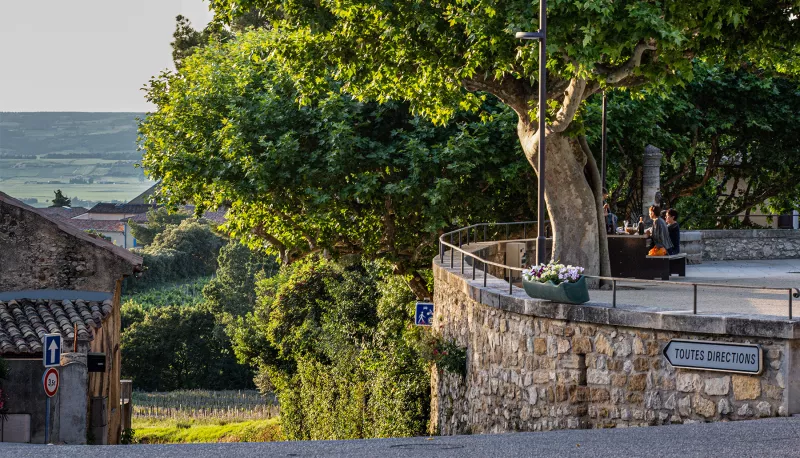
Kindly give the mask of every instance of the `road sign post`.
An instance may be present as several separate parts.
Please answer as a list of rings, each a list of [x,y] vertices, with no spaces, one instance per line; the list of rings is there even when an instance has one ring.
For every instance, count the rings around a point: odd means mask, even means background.
[[[43,347],[43,361],[44,367],[56,367],[60,366],[62,339],[60,334],[47,334],[44,336]]]
[[[58,370],[53,367],[45,369],[42,379],[42,384],[46,395],[45,418],[45,443],[49,443],[49,428],[51,419],[50,416],[50,407],[51,399],[58,391],[60,379]]]
[[[431,326],[433,317],[434,309],[434,303],[417,302],[416,307],[415,320],[415,324],[421,326]]]

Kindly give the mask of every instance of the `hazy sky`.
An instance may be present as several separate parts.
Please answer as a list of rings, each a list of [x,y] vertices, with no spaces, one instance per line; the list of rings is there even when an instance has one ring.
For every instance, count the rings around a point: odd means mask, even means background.
[[[207,1],[198,0],[0,0],[0,111],[122,111],[143,112],[152,108],[145,100],[141,89],[149,78],[172,66],[170,44],[175,26],[175,15],[184,14],[196,28],[204,26],[211,18]]]

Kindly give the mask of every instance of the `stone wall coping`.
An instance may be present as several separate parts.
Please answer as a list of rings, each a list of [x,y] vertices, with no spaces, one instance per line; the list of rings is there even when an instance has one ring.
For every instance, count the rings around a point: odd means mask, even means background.
[[[650,307],[619,304],[613,309],[610,304],[591,301],[580,305],[560,303],[530,298],[521,288],[513,287],[513,294],[509,295],[507,282],[490,276],[484,289],[482,278],[468,279],[465,274],[471,271],[471,266],[466,267],[463,275],[439,262],[438,256],[433,260],[434,281],[443,281],[457,287],[473,300],[484,305],[519,314],[559,320],[634,328],[703,334],[788,339],[800,339],[800,319],[790,320],[776,316],[714,313],[699,313],[695,315],[688,311],[671,311]],[[461,248],[468,250],[468,245]]]
[[[713,239],[748,238],[800,238],[800,230],[788,229],[746,229],[742,230],[711,230],[693,231],[701,233],[704,240]],[[684,234],[682,233],[682,239]]]

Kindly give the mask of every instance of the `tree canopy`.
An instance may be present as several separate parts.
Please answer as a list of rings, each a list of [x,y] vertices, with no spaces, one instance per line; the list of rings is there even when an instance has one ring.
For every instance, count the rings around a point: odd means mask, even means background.
[[[536,2],[512,0],[499,3],[488,0],[403,0],[388,2],[357,0],[308,2],[304,0],[212,0],[212,6],[223,23],[258,8],[267,17],[274,47],[268,58],[290,74],[303,102],[325,93],[330,78],[342,83],[342,89],[360,100],[407,100],[413,110],[442,123],[461,110],[480,110],[484,105],[484,91],[493,94],[518,114],[517,133],[527,160],[536,168],[540,135],[548,136],[545,198],[553,233],[553,257],[586,267],[588,274],[610,274],[602,213],[602,192],[597,166],[583,136],[569,129],[584,100],[605,88],[620,87],[666,88],[691,79],[693,59],[720,62],[730,67],[753,65],[765,70],[794,74],[798,69],[798,52],[800,48],[799,5],[772,0],[671,2],[636,0],[551,1],[548,10],[547,68],[548,132],[538,132],[532,111],[538,98],[535,48],[515,39],[514,32],[534,29],[538,23]]]
[[[145,151],[143,165],[151,177],[162,181],[161,197],[172,203],[194,202],[199,212],[225,204],[230,205],[226,230],[256,246],[275,252],[286,263],[315,252],[336,256],[361,253],[388,259],[399,274],[410,276],[418,296],[427,297],[425,282],[418,269],[427,267],[435,251],[435,237],[447,227],[483,220],[531,218],[527,205],[532,173],[519,153],[519,145],[509,128],[514,114],[497,104],[486,103],[483,108],[494,117],[484,124],[474,115],[463,115],[441,128],[410,114],[407,105],[400,103],[360,103],[340,93],[336,85],[330,85],[325,96],[307,107],[298,106],[294,80],[274,69],[267,56],[275,50],[268,42],[269,31],[253,31],[225,43],[214,42],[185,59],[178,73],[165,73],[151,81],[148,97],[158,108],[140,124],[141,143]]]
[[[609,97],[608,112],[610,165],[609,172],[610,200],[619,214],[629,218],[641,208],[640,197],[632,195],[641,179],[642,152],[647,144],[657,145],[665,155],[662,165],[662,193],[667,206],[677,206],[680,212],[692,225],[706,227],[731,223],[729,219],[717,219],[710,215],[743,213],[770,200],[774,211],[782,212],[798,207],[800,172],[795,165],[800,157],[800,140],[793,134],[800,119],[800,92],[795,81],[743,69],[727,70],[720,66],[710,66],[697,62],[694,67],[695,78],[683,88],[676,88],[661,94],[650,93],[633,99],[628,93],[613,92]],[[587,105],[584,124],[593,144],[599,144],[600,99]]]

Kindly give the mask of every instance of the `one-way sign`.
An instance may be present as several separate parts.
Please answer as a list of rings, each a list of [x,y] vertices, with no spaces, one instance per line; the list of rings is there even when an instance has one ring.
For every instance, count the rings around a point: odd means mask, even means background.
[[[60,334],[47,334],[44,336],[43,359],[44,367],[55,367],[60,366],[62,338]]]

